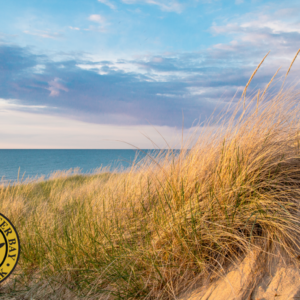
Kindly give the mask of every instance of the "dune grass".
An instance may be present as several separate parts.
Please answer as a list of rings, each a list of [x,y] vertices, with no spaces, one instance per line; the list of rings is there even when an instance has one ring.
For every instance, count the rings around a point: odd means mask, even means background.
[[[16,299],[73,299],[77,298],[96,299],[174,299],[198,280],[218,271],[229,262],[255,248],[259,248],[268,251],[275,246],[282,247],[294,260],[299,255],[300,217],[299,211],[300,197],[300,112],[298,92],[293,89],[277,92],[267,100],[265,90],[261,98],[259,93],[245,103],[242,97],[238,103],[233,102],[234,111],[230,110],[231,119],[226,118],[227,114],[221,115],[218,130],[201,127],[199,137],[188,152],[186,144],[177,156],[171,150],[154,158],[148,157],[123,173],[106,173],[90,176],[77,175],[69,177],[58,177],[43,182],[22,184],[0,188],[0,211],[14,223],[19,233],[22,250],[18,268],[1,288],[0,293],[13,295]]]

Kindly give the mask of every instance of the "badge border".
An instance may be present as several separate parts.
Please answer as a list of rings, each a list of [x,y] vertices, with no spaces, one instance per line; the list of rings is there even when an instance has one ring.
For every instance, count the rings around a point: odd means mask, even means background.
[[[9,218],[7,218],[4,214],[0,213],[0,216],[4,217],[5,219],[9,221],[10,224],[14,230],[16,234],[17,239],[19,244],[19,249],[15,265],[14,266],[7,276],[4,279],[0,280],[0,284],[4,282],[7,278],[9,278],[11,274],[12,274],[16,267],[18,263],[21,251],[21,246],[20,242],[19,235],[15,227],[12,222],[11,222]]]

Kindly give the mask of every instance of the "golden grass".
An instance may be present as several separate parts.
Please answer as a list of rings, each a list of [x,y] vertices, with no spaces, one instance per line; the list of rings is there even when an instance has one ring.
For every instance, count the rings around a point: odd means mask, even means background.
[[[300,216],[299,212],[300,196],[300,162],[299,149],[300,111],[298,94],[292,88],[283,93],[279,93],[267,101],[262,97],[253,108],[254,97],[244,109],[239,102],[228,122],[220,117],[220,130],[202,128],[199,138],[189,151],[184,146],[177,156],[171,150],[154,158],[149,157],[123,173],[106,173],[90,176],[77,175],[56,177],[44,182],[22,184],[0,188],[0,211],[15,224],[20,236],[22,251],[18,269],[0,290],[3,295],[9,294],[17,299],[73,299],[81,297],[88,299],[174,299],[198,280],[218,271],[231,261],[256,247],[270,252],[273,246],[282,247],[294,260],[299,254]]]
[[[246,85],[242,94],[243,97],[244,95],[244,104],[243,108],[245,108],[245,106],[246,92],[248,87],[256,73],[264,61],[266,57],[267,57],[270,52],[270,50],[264,57],[257,67],[256,68],[252,74]]]

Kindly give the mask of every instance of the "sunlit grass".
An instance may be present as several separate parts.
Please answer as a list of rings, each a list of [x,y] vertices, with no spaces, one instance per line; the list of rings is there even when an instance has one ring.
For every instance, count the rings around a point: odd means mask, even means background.
[[[278,93],[270,98],[255,96],[244,104],[242,99],[235,107],[230,120],[220,118],[219,131],[202,128],[197,141],[188,152],[185,144],[178,156],[171,152],[155,157],[147,157],[124,173],[111,172],[88,176],[79,174],[72,176],[57,175],[46,181],[4,187],[0,189],[0,211],[15,224],[20,236],[22,250],[17,275],[10,279],[1,291],[19,297],[33,295],[34,299],[59,298],[89,297],[95,299],[173,299],[198,279],[220,269],[227,263],[256,247],[268,252],[277,245],[286,251],[292,259],[299,254],[299,241],[300,226],[299,211],[300,183],[299,96],[293,89]],[[62,289],[72,291],[62,297]]]

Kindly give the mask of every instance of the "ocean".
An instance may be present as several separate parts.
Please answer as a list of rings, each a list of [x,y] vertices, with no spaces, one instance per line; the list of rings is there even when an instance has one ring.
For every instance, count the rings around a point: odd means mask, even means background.
[[[137,154],[137,162],[147,154],[154,155],[161,150],[116,150],[85,150],[81,149],[75,150],[48,150],[14,149],[10,150],[6,149],[0,149],[0,173],[1,183],[16,182],[18,181],[18,173],[20,182],[23,176],[23,181],[44,176],[46,180],[52,172],[63,171],[78,168],[80,169],[80,173],[86,174],[96,172],[94,171],[100,167],[106,167],[110,166],[111,170],[116,169],[127,168],[131,165]]]

